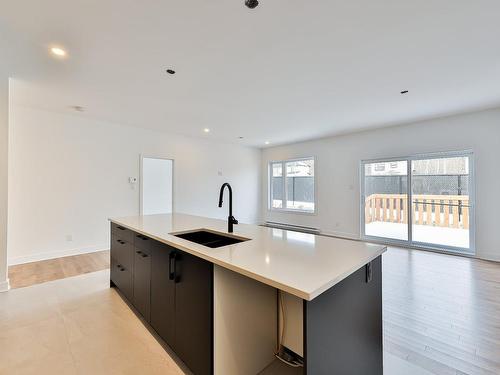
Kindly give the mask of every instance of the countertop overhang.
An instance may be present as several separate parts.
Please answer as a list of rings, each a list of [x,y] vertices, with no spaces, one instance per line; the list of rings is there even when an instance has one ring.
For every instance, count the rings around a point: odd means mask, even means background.
[[[385,252],[387,247],[353,240],[349,240],[247,224],[235,224],[233,235],[251,239],[244,242],[217,248],[210,248],[176,237],[171,233],[201,229],[207,229],[227,234],[227,221],[177,213],[174,214],[151,215],[111,218],[110,221],[166,244],[263,283],[309,301],[321,294]]]

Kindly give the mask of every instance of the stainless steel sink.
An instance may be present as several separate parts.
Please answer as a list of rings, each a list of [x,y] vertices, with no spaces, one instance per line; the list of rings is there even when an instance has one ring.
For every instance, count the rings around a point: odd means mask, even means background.
[[[250,240],[247,238],[224,234],[209,230],[205,229],[198,229],[193,231],[176,233],[171,234],[175,236],[198,244],[212,248],[216,248],[220,247],[234,244]]]

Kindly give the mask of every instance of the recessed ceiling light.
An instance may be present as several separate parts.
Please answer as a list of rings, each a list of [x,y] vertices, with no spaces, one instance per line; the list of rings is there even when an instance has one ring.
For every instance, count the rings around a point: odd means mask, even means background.
[[[209,133],[210,131],[210,129],[208,128],[204,128],[204,130],[202,130],[206,133]]]
[[[166,71],[167,73],[172,75],[176,73],[175,71],[171,69],[167,69]]]
[[[257,0],[246,0],[245,3],[246,6],[250,9],[254,9],[259,5],[259,1]]]
[[[67,54],[67,52],[63,49],[59,47],[52,47],[50,50],[52,54],[58,57],[65,57]]]
[[[238,139],[244,139],[244,137],[243,136],[239,136]]]
[[[265,144],[268,145],[271,143],[269,141],[265,141]]]
[[[410,91],[406,90],[404,90],[399,93],[403,94],[406,94]]]

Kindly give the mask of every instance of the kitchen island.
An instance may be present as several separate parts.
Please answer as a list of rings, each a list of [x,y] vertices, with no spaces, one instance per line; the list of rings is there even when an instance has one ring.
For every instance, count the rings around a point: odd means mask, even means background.
[[[139,216],[111,219],[111,285],[116,287],[134,308],[195,374],[257,374],[273,362],[278,342],[304,358],[303,374],[382,374],[382,279],[381,256],[386,247],[361,242],[245,224],[235,225],[233,234],[228,234],[226,221],[181,214]],[[201,231],[225,236],[239,242],[219,247],[211,247],[188,240],[190,232]],[[297,311],[283,311],[283,299],[289,300],[289,306],[300,306],[300,318],[295,318]]]

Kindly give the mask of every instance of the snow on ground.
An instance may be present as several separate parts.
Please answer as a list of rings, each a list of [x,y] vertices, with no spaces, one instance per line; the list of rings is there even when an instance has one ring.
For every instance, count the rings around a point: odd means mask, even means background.
[[[451,246],[465,248],[469,248],[469,230],[463,229],[442,227],[438,227],[423,225],[413,225],[413,242],[422,242],[440,245]],[[366,224],[365,231],[366,235],[379,237],[383,237],[395,239],[407,240],[408,233],[407,224],[382,222],[374,222],[372,223]]]

